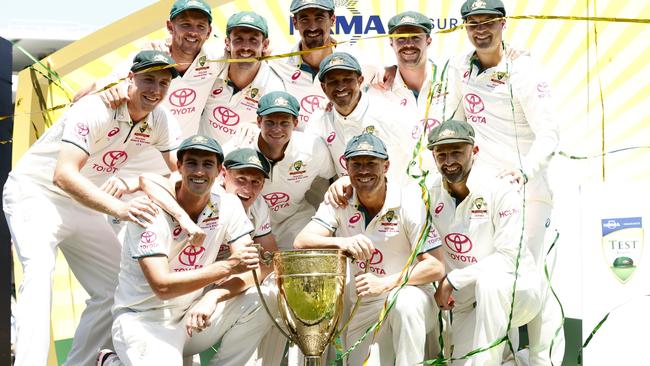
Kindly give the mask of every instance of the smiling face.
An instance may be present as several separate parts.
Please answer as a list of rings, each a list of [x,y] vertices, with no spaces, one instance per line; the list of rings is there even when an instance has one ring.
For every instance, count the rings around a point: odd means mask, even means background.
[[[219,173],[221,167],[216,154],[212,152],[201,150],[195,150],[191,149],[184,152],[177,164],[179,173],[181,174],[182,180],[181,189],[194,196],[203,197],[210,194],[211,187]]]
[[[298,121],[296,117],[291,114],[283,112],[277,112],[262,116],[258,116],[258,125],[260,129],[260,136],[268,146],[275,150],[283,148],[290,140],[293,131],[297,125]]]
[[[268,38],[265,39],[261,31],[245,27],[237,27],[232,28],[228,36],[225,40],[226,49],[230,54],[232,58],[237,59],[260,57],[267,50],[269,42]],[[241,68],[252,67],[258,62],[244,63],[236,63]]]
[[[439,145],[434,146],[432,152],[438,169],[443,178],[451,184],[465,182],[473,165],[473,161],[479,148],[468,143],[459,142]]]
[[[347,168],[351,184],[357,193],[358,195],[369,194],[379,192],[385,183],[385,176],[389,167],[389,161],[377,157],[361,155],[363,156],[355,156],[347,159]]]
[[[476,49],[481,50],[488,50],[500,46],[502,39],[502,34],[505,23],[505,19],[497,15],[485,14],[479,14],[477,15],[468,16],[465,22],[466,31],[469,39]]]
[[[330,31],[335,21],[335,17],[334,14],[322,9],[314,8],[308,8],[298,12],[292,19],[294,28],[297,29],[301,36],[302,49],[308,49],[322,46],[329,42],[330,35]]]
[[[165,69],[142,73],[136,73],[130,72],[128,77],[129,83],[128,95],[129,97],[129,111],[132,115],[145,115],[151,112],[164,98],[170,85],[172,78],[171,72]]]
[[[360,87],[363,81],[363,77],[352,70],[336,69],[327,72],[324,76],[321,85],[322,89],[328,98],[336,107],[339,112],[344,111],[349,113],[353,110],[360,98]]]
[[[401,26],[396,29],[395,30],[394,34],[419,34],[413,36],[405,37],[391,38],[390,44],[395,53],[399,66],[402,67],[417,66],[426,62],[427,50],[428,47],[431,43],[431,37],[420,28],[415,26]]]
[[[241,169],[224,169],[224,189],[229,193],[237,195],[245,209],[248,210],[255,201],[261,192],[263,188],[265,180],[264,174],[260,170],[253,168],[245,168]]]
[[[186,10],[167,22],[167,28],[171,36],[171,44],[172,52],[181,54],[193,58],[198,54],[202,46],[208,38],[211,32],[211,26],[208,18],[206,14],[200,11],[194,10]]]

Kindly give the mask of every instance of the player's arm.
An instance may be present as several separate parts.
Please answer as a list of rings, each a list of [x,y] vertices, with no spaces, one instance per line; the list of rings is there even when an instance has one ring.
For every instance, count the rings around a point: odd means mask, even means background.
[[[210,284],[241,273],[259,268],[259,256],[256,248],[252,246],[250,236],[246,235],[238,239],[240,243],[227,260],[215,262],[198,269],[191,271],[171,272],[169,266],[167,256],[151,256],[139,258],[139,263],[144,275],[156,296],[163,300],[170,299],[201,289]]]
[[[273,253],[278,251],[277,243],[275,237],[272,233],[262,236],[254,237],[253,240],[254,244],[258,244],[263,252]],[[260,271],[258,271],[258,274],[260,281],[267,277],[273,271],[273,267],[272,263],[265,264],[261,262],[260,267]]]
[[[192,220],[186,212],[177,202],[175,198],[175,190],[174,185],[179,179],[178,175],[173,175],[168,179],[159,175],[150,173],[142,173],[139,178],[139,188],[153,201],[178,222],[182,229],[188,233],[190,245],[201,246],[206,236],[204,231]]]
[[[88,154],[76,145],[64,141],[62,143],[53,178],[53,183],[68,194],[75,200],[87,207],[116,217],[126,221],[133,221],[141,225],[145,222],[152,222],[152,217],[158,212],[150,200],[144,197],[137,198],[128,202],[124,202],[101,190],[79,172],[88,160]]]
[[[295,249],[339,249],[344,251],[356,259],[361,260],[370,259],[374,250],[374,246],[368,238],[361,234],[349,237],[333,237],[334,231],[324,226],[325,224],[314,218],[298,235],[294,242]]]

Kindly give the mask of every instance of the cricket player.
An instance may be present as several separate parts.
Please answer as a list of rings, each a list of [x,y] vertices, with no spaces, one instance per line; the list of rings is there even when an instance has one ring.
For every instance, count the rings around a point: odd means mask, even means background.
[[[346,146],[344,156],[354,191],[351,204],[344,208],[335,208],[326,203],[322,204],[310,223],[300,232],[294,244],[296,248],[332,248],[344,250],[357,260],[352,266],[353,284],[348,304],[354,304],[355,296],[362,297],[361,304],[343,338],[346,348],[354,344],[377,319],[386,299],[402,282],[401,271],[406,264],[412,251],[419,247],[418,239],[424,234],[425,240],[409,273],[408,283],[400,292],[393,307],[376,337],[370,335],[348,356],[347,365],[361,365],[369,352],[368,365],[414,365],[424,360],[426,334],[434,328],[435,318],[431,316],[431,310],[434,305],[432,282],[442,279],[445,272],[440,245],[440,239],[434,226],[425,234],[426,210],[418,190],[396,185],[386,176],[390,163],[386,147],[380,139],[373,134],[365,133],[352,138]],[[365,260],[369,260],[367,272],[365,266]]]
[[[270,326],[266,313],[256,311],[259,306],[257,293],[246,290],[246,282],[238,275],[259,268],[259,255],[249,235],[254,229],[247,217],[238,198],[225,192],[218,194],[210,191],[220,171],[223,158],[222,149],[215,140],[201,135],[195,135],[183,141],[178,150],[178,169],[182,178],[175,188],[177,202],[206,233],[206,239],[199,248],[191,245],[173,217],[160,210],[148,227],[127,225],[126,238],[123,246],[119,282],[115,295],[113,334],[115,353],[102,351],[99,356],[98,365],[182,365],[184,347],[201,347],[192,343],[200,343],[206,348],[221,340],[221,348],[210,364],[229,365],[241,365],[249,358],[261,336],[252,331]],[[217,283],[232,297],[204,302],[200,299],[205,287]],[[220,245],[225,242],[230,245],[232,254],[225,260],[216,261]]]
[[[137,186],[111,177],[127,163],[149,147],[155,148],[171,169],[175,169],[175,157],[169,152],[178,146],[180,132],[171,115],[159,105],[165,97],[172,79],[178,75],[170,56],[158,51],[142,51],[134,58],[127,81],[129,102],[115,109],[106,107],[98,96],[89,96],[78,101],[51,127],[34,144],[23,156],[10,174],[3,191],[3,205],[15,248],[23,267],[24,278],[18,299],[16,365],[46,365],[49,346],[52,281],[57,249],[61,249],[71,269],[90,297],[82,314],[67,361],[68,365],[87,365],[92,363],[98,350],[110,345],[110,314],[119,266],[120,244],[106,220],[104,213],[142,225],[156,209],[148,199],[140,198],[127,202],[119,200],[120,194]]]
[[[509,326],[514,329],[529,322],[539,311],[541,304],[541,290],[542,280],[523,235],[522,198],[515,186],[474,165],[479,153],[479,146],[475,144],[474,129],[467,122],[448,120],[431,129],[428,143],[440,174],[431,185],[430,192],[433,223],[438,230],[442,239],[447,274],[438,286],[435,297],[439,309],[452,311],[451,333],[454,357],[461,357],[473,350],[487,346],[506,335]],[[501,365],[505,341],[498,346],[476,354],[466,360],[455,361],[452,365]],[[512,323],[508,323],[512,305]]]
[[[180,77],[174,79],[169,88],[169,92],[162,103],[174,116],[181,131],[181,137],[185,138],[198,133],[201,116],[212,87],[223,64],[207,61],[219,57],[213,43],[207,42],[212,31],[211,24],[212,20],[211,7],[203,0],[176,0],[172,6],[166,26],[171,38],[171,44],[156,47],[168,52],[175,61]],[[152,149],[140,157],[129,162],[120,175],[124,177],[136,178],[144,171],[153,171],[161,175],[169,175],[169,171]],[[77,93],[76,99],[94,90],[99,89],[118,81],[127,75],[130,65],[126,62],[117,66],[111,74]],[[108,106],[115,108],[119,105],[128,101],[125,84],[120,83],[99,94]]]
[[[402,117],[399,122],[402,128],[407,128],[411,138],[412,149],[422,134],[427,134],[432,127],[440,123],[439,119],[442,113],[441,88],[441,83],[444,65],[440,66],[433,62],[427,55],[428,48],[432,41],[431,34],[432,26],[431,19],[421,13],[413,11],[406,11],[393,16],[388,23],[389,34],[410,34],[409,36],[390,38],[390,45],[394,52],[397,62],[394,81],[385,87],[372,87],[367,90],[370,96],[379,95],[389,100],[393,108],[397,109]],[[422,167],[433,167],[433,162],[429,153],[425,151],[422,155]]]
[[[339,176],[347,175],[346,160],[343,155],[347,142],[353,137],[365,131],[376,135],[386,143],[392,162],[388,175],[391,180],[398,184],[408,184],[410,180],[405,171],[411,158],[412,139],[408,128],[401,128],[399,125],[403,120],[387,100],[379,96],[371,96],[362,91],[363,78],[361,68],[355,57],[347,53],[335,52],[324,59],[321,64],[319,78],[323,90],[333,105],[330,111],[322,110],[313,115],[306,132],[321,137],[326,143]]]
[[[271,163],[272,167],[269,178],[265,182],[262,194],[271,211],[271,225],[280,250],[291,249],[296,235],[309,221],[315,210],[305,199],[305,195],[317,177],[328,179],[336,174],[330,155],[324,143],[319,138],[295,130],[300,107],[296,98],[285,92],[277,91],[264,95],[260,100],[257,121],[259,129],[240,136],[226,146],[226,150],[244,147],[254,148],[262,153]]]
[[[522,55],[513,61],[504,56],[506,49],[502,37],[506,12],[501,0],[468,0],[462,6],[461,11],[468,37],[475,49],[450,63],[447,89],[449,93],[446,108],[446,116],[459,120],[467,120],[476,130],[476,143],[483,149],[476,163],[491,171],[493,175],[508,177],[525,190],[525,235],[539,272],[543,276],[545,245],[544,237],[550,224],[552,208],[552,194],[548,181],[546,169],[559,142],[559,130],[548,80],[540,66],[529,55]],[[561,323],[561,311],[545,285],[543,310],[528,326],[530,345],[529,351],[532,365],[549,365],[552,358],[553,364],[561,364],[564,352],[564,335],[562,331],[554,341],[553,354],[549,357],[549,348],[555,332]]]
[[[268,65],[266,61],[227,63],[218,75],[210,92],[201,119],[199,132],[214,138],[223,146],[240,131],[245,134],[245,129],[256,126],[256,112],[260,98],[265,94],[272,91],[285,90],[284,83],[279,74]],[[249,11],[233,14],[227,21],[225,45],[227,58],[238,59],[260,57],[267,51],[269,44],[267,21],[257,13]]]

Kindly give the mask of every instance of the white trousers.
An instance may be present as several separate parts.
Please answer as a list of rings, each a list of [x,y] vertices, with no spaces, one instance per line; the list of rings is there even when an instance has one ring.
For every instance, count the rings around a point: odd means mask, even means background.
[[[92,365],[100,349],[111,347],[110,329],[112,320],[110,313],[119,270],[121,246],[102,214],[87,208],[65,197],[55,197],[29,181],[9,177],[5,185],[3,197],[6,218],[10,228],[13,243],[23,268],[24,277],[19,289],[17,316],[16,365],[46,365],[50,341],[50,317],[52,294],[52,284],[57,248],[61,249],[72,271],[90,297],[83,312],[74,337],[72,348],[66,361],[67,365]]]
[[[564,330],[560,331],[553,342],[553,353],[549,355],[550,346],[556,331],[561,323],[562,317],[560,308],[552,294],[544,273],[544,260],[551,240],[550,236],[554,234],[552,230],[548,230],[552,211],[552,205],[546,201],[526,200],[525,227],[525,232],[529,249],[533,255],[538,272],[542,279],[543,283],[541,298],[542,302],[541,311],[528,323],[529,347],[529,360],[531,366],[546,366],[551,364],[551,358],[554,365],[561,365],[564,355],[565,343]],[[549,260],[549,274],[551,274],[552,264]]]
[[[453,310],[453,317],[451,326],[453,350],[453,357],[458,358],[475,349],[487,347],[493,342],[506,334],[512,299],[512,292],[514,275],[495,271],[483,273],[474,286],[474,301],[470,300],[462,304],[457,304]],[[528,323],[539,311],[541,304],[541,284],[538,276],[530,275],[520,275],[516,287],[511,329]],[[489,350],[479,353],[465,360],[454,361],[453,366],[465,365],[482,366],[501,365],[505,342]],[[469,287],[460,291],[473,290]]]
[[[414,365],[420,363],[424,360],[427,333],[434,329],[435,321],[433,310],[435,305],[434,298],[434,290],[432,285],[424,285],[420,286],[406,286],[399,292],[396,302],[373,341],[372,333],[349,354],[347,360],[347,366],[361,366],[369,351],[370,354],[367,365],[374,366],[395,365],[399,366]],[[343,338],[346,349],[352,346],[378,318],[384,302],[383,300],[366,303],[361,303]]]
[[[217,343],[221,343],[218,351],[210,361],[210,365],[242,366],[250,358],[261,339],[270,326],[268,317],[260,307],[259,298],[254,287],[235,297],[220,303],[211,317],[211,326],[199,333],[194,333],[191,338],[186,335],[185,318],[175,319],[166,323],[162,321],[163,313],[159,310],[140,312],[125,312],[117,314],[113,326],[113,340],[119,360],[114,361],[110,366],[125,365],[195,365],[193,356],[208,349]]]

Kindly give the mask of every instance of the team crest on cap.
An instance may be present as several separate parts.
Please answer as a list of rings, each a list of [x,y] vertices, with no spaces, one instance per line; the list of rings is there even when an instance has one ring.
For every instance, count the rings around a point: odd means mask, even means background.
[[[204,5],[199,2],[194,0],[192,0],[187,3],[187,6],[201,6]]]
[[[240,21],[245,22],[254,22],[254,18],[250,15],[247,15],[243,16],[240,20]]]
[[[196,136],[192,139],[192,143],[207,143],[208,141],[208,139],[204,136]]]
[[[374,147],[373,145],[369,143],[364,141],[365,142],[360,143],[357,147],[358,150],[371,151],[375,148]]]
[[[167,58],[163,55],[161,54],[157,54],[159,55],[154,56],[153,61],[162,62],[167,63],[168,62]]]
[[[474,10],[487,7],[486,6],[486,2],[482,0],[475,0],[471,6],[471,9]]]
[[[252,155],[248,158],[248,162],[250,163],[262,165],[260,160],[256,155]]]
[[[330,61],[328,65],[329,66],[339,65],[344,64],[344,60],[341,57],[335,56]]]
[[[364,129],[364,131],[365,133],[374,134],[375,130],[375,127],[372,125],[368,126]]]
[[[400,20],[400,24],[409,23],[416,23],[416,21],[413,17],[409,16],[403,16]]]
[[[453,136],[457,133],[453,130],[447,129],[445,129],[438,134],[438,138],[443,138]]]
[[[279,97],[274,100],[274,105],[277,106],[288,106],[289,104],[288,100],[283,97]]]

